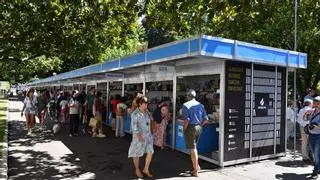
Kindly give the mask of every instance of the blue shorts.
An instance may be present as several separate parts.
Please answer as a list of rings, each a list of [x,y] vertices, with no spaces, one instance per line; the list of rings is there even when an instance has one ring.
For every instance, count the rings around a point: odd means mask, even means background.
[[[25,115],[29,115],[30,114],[35,115],[36,113],[36,109],[34,108],[27,107],[26,109],[25,107],[24,113]]]

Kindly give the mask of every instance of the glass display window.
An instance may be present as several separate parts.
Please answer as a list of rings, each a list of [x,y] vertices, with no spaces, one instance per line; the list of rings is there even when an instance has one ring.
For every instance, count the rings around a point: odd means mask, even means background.
[[[122,95],[122,82],[110,82],[109,85],[109,96]]]
[[[132,103],[132,102],[134,98],[135,98],[138,93],[142,93],[143,88],[143,84],[141,83],[137,83],[139,84],[125,84],[124,87],[124,95],[127,99],[127,103],[126,103],[130,108]]]
[[[97,86],[95,85],[87,85],[87,92],[88,94],[91,88],[95,88]]]
[[[167,102],[170,108],[170,109],[172,113],[172,108],[173,90],[173,81],[162,81],[158,82],[147,82],[146,85],[146,95],[148,99],[149,105],[148,103],[148,108],[150,112],[153,112],[157,107],[157,105],[164,101]]]
[[[188,76],[183,76],[177,77],[177,89],[176,108],[177,112],[176,112],[178,119],[183,119],[182,108],[183,104],[188,101],[186,94],[189,89],[194,89],[196,92],[196,100],[203,104],[208,115],[210,121],[217,122],[219,121],[220,99],[220,74],[215,75],[210,75]]]
[[[105,83],[99,83],[97,84],[97,88],[96,92],[100,91],[102,94],[102,96],[105,101],[107,101],[107,82],[103,82]]]

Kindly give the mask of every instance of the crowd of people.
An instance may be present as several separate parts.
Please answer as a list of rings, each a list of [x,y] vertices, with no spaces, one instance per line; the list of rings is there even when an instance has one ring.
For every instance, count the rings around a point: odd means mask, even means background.
[[[288,102],[287,113],[286,117],[287,121],[287,135],[288,141],[294,137],[295,130],[294,132],[295,120],[299,125],[299,129],[301,137],[301,146],[302,158],[304,162],[312,162],[314,166],[314,169],[311,175],[311,179],[318,179],[318,174],[320,170],[320,96],[317,95],[315,88],[309,88],[308,93],[303,99],[303,103],[299,103],[298,100],[296,104],[291,101]]]
[[[94,88],[90,89],[90,91],[87,95],[84,89],[81,93],[77,90],[73,90],[71,93],[67,91],[49,91],[45,89],[39,90],[40,94],[38,94],[36,90],[31,87],[27,92],[25,98],[23,102],[23,108],[21,114],[21,116],[25,115],[27,126],[27,134],[32,136],[34,127],[36,123],[36,117],[39,121],[41,131],[45,129],[45,124],[51,124],[48,122],[59,124],[69,124],[69,136],[78,136],[79,134],[80,125],[81,125],[83,133],[88,134],[92,134],[93,137],[105,137],[102,130],[102,114],[105,110],[104,102],[101,96],[101,92],[96,93]],[[91,128],[91,131],[89,131],[89,124],[90,118],[98,119],[99,124],[97,124],[97,127]]]
[[[56,123],[69,125],[69,137],[79,136],[79,130],[81,126],[83,134],[88,134],[93,137],[103,138],[106,137],[103,130],[103,119],[106,118],[106,105],[100,91],[96,92],[96,88],[92,87],[87,94],[84,88],[80,93],[77,89],[70,92],[41,90],[39,95],[34,88],[29,89],[23,102],[24,106],[21,115],[25,115],[27,131],[27,135],[33,135],[36,121],[36,116],[39,120],[40,130],[45,129],[46,121],[53,121]],[[139,93],[132,101],[128,101],[126,97],[122,97],[118,95],[111,99],[110,104],[110,109],[112,120],[112,126],[116,137],[125,137],[124,126],[127,115],[131,115],[131,121],[132,141],[129,150],[128,157],[133,159],[136,176],[142,178],[144,173],[147,177],[152,177],[149,168],[154,150],[154,145],[162,149],[165,147],[166,128],[170,120],[169,107],[169,100],[163,101],[159,104],[154,112],[148,112],[147,97]],[[308,94],[304,98],[303,104],[300,108],[297,103],[288,102],[287,115],[287,138],[290,139],[294,136],[294,117],[297,113],[296,119],[300,126],[301,144],[301,149],[303,161],[314,162],[314,169],[311,178],[316,179],[320,170],[320,96],[317,95],[315,89],[310,88]],[[200,167],[198,164],[198,156],[196,148],[196,142],[201,131],[202,126],[206,124],[208,117],[203,105],[195,100],[196,94],[194,90],[190,90],[187,94],[188,101],[183,105],[184,123],[184,133],[186,146],[190,151],[193,168],[192,174],[197,177]],[[140,158],[146,153],[145,168],[141,171],[139,167]],[[92,119],[96,120],[95,126],[90,126]]]
[[[106,118],[106,105],[103,99],[101,92],[92,87],[87,94],[84,89],[80,92],[74,90],[70,93],[66,91],[49,91],[45,89],[41,90],[39,96],[34,88],[29,89],[23,102],[24,106],[20,116],[25,115],[27,130],[27,135],[33,135],[36,121],[36,116],[39,120],[40,130],[46,129],[46,121],[53,121],[59,124],[69,124],[69,137],[79,136],[79,129],[82,129],[83,134],[89,134],[93,137],[97,137],[102,138],[106,137],[103,130],[103,119]],[[154,146],[164,150],[166,143],[166,128],[170,120],[169,104],[171,100],[165,99],[158,104],[153,113],[148,110],[148,102],[147,97],[138,92],[135,97],[131,99],[117,95],[110,100],[110,109],[112,121],[112,128],[115,132],[115,137],[121,137],[125,136],[124,129],[124,125],[128,115],[131,116],[131,124],[132,140],[128,154],[128,158],[133,158],[133,162],[136,176],[140,178],[144,176],[151,177],[153,176],[149,170],[149,166],[151,162],[154,151]],[[195,100],[195,91],[191,90],[187,95],[189,101],[184,104],[183,108],[183,112],[185,116],[185,123],[184,130],[186,138],[186,145],[191,151],[191,158],[193,166],[192,174],[197,177],[199,168],[196,146],[197,141],[202,126],[207,122],[208,118],[203,105]],[[139,169],[140,159],[146,153],[145,165],[142,171]],[[96,120],[95,126],[90,126],[92,119]]]

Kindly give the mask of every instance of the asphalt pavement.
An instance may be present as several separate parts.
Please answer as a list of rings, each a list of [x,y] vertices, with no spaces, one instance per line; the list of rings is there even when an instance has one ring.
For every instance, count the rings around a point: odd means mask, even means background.
[[[107,137],[103,139],[93,138],[85,135],[81,135],[77,137],[69,137],[67,131],[67,126],[63,126],[61,130],[58,134],[53,134],[49,131],[41,131],[38,129],[33,137],[26,136],[25,120],[20,115],[22,107],[22,102],[17,100],[11,100],[9,103],[9,157],[8,161],[9,171],[9,179],[22,179],[20,180],[37,179],[96,179],[100,180],[108,179],[112,180],[125,179],[135,179],[132,160],[127,158],[127,154],[131,139],[129,135],[123,138],[116,138],[109,127],[104,127]],[[201,179],[234,180],[265,179],[299,180],[307,179],[309,174],[312,170],[312,166],[308,164],[303,163],[300,156],[294,159],[290,153],[285,157],[253,163],[221,168],[209,163],[202,161],[200,163],[201,168],[200,177],[196,178],[190,176],[191,162],[188,155],[170,149],[160,150],[156,149],[153,160],[151,164],[151,171],[154,175],[154,179]],[[144,164],[142,160],[141,167]]]

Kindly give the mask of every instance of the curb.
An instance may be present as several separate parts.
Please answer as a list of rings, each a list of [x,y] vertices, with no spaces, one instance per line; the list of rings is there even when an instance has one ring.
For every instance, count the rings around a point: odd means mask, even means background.
[[[2,159],[0,161],[0,179],[8,179],[8,129],[9,111],[9,100],[8,98],[7,107],[7,119],[5,125],[6,123],[4,138],[2,145],[3,149],[2,155]]]

